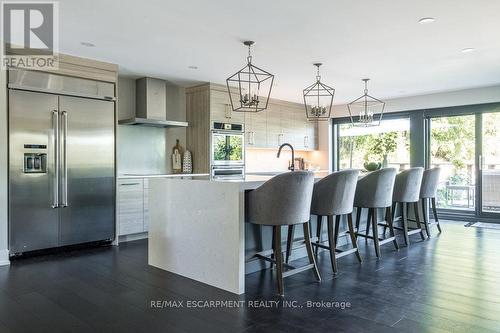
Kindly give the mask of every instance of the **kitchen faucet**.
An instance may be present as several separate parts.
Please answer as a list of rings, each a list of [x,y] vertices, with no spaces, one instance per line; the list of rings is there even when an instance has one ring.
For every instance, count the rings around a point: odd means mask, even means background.
[[[279,148],[277,155],[277,158],[281,157],[280,156],[281,151],[284,146],[288,146],[291,150],[292,154],[292,160],[291,164],[288,169],[291,171],[294,171],[294,166],[295,160],[294,153],[294,149],[292,145],[288,143],[283,143]]]

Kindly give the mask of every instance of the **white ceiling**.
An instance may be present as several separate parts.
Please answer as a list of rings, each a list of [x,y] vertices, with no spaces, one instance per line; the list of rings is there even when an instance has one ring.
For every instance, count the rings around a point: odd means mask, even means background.
[[[117,63],[122,75],[159,77],[185,85],[206,81],[225,83],[225,79],[244,65],[247,51],[240,42],[246,39],[255,40],[254,64],[275,74],[277,83],[273,90],[272,97],[300,102],[304,87],[314,82],[315,71],[311,63],[323,61],[322,74],[323,81],[337,89],[335,103],[347,102],[362,94],[362,77],[372,77],[370,93],[376,97],[387,98],[500,84],[500,0],[314,0],[310,1],[270,0],[239,1],[235,0],[185,0],[181,1],[159,0],[61,0],[60,5],[60,52]],[[435,23],[423,25],[417,23],[421,17],[436,17]],[[462,48],[475,47],[475,52],[461,53]],[[83,47],[80,42],[91,42],[97,47]],[[198,70],[188,69],[191,65],[198,66]]]

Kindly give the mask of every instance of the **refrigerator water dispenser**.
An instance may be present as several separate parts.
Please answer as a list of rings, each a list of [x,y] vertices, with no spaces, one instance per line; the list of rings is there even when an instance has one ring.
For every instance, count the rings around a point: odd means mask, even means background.
[[[47,154],[45,153],[24,153],[24,173],[46,173],[47,171]]]

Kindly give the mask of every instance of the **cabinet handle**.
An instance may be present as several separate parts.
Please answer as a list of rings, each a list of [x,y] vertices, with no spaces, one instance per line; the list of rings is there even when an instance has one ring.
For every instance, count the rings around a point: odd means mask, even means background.
[[[140,183],[124,183],[120,184],[120,186],[127,186],[140,185]]]
[[[248,134],[248,144],[250,145],[254,145],[254,133],[253,131],[249,131]]]
[[[230,119],[231,119],[232,114],[232,110],[230,106],[230,104],[226,104],[225,107],[225,118]]]

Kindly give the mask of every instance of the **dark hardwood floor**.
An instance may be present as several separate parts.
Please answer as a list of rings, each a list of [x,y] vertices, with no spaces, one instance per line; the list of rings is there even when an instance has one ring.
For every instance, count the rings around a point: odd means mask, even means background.
[[[98,248],[17,260],[9,267],[0,267],[0,332],[267,332],[500,332],[500,231],[465,227],[459,222],[442,222],[443,232],[440,236],[434,228],[433,238],[421,242],[419,235],[411,236],[412,244],[397,251],[390,245],[382,246],[382,259],[376,260],[371,241],[359,240],[364,261],[360,266],[353,255],[338,260],[339,274],[333,277],[327,252],[319,254],[319,265],[323,280],[318,284],[310,271],[285,279],[285,290],[288,307],[282,305],[263,308],[271,303],[247,303],[247,301],[277,301],[274,279],[270,270],[248,275],[246,280],[248,293],[239,297],[152,267],[147,266],[147,241],[130,242],[117,247]],[[245,301],[245,306],[238,308],[187,308],[187,300]],[[307,301],[326,302],[349,302],[351,306],[346,308],[308,307]],[[182,307],[155,308],[151,306],[151,301],[182,301]],[[401,246],[405,243],[399,238]]]

